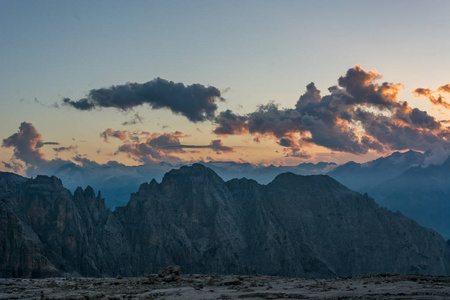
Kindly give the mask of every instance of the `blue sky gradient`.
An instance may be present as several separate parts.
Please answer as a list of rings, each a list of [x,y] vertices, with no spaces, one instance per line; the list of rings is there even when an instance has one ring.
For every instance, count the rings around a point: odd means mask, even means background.
[[[152,110],[144,105],[128,113],[105,108],[100,111],[81,112],[61,105],[61,98],[81,99],[92,89],[134,82],[143,83],[158,77],[187,85],[196,83],[218,87],[227,101],[218,103],[218,112],[229,109],[242,114],[253,112],[258,105],[274,101],[284,107],[293,107],[310,82],[314,82],[323,95],[350,68],[359,64],[366,70],[376,70],[384,76],[382,80],[405,85],[399,97],[440,120],[449,119],[446,110],[435,110],[425,98],[414,98],[412,90],[419,87],[429,87],[434,90],[450,81],[450,76],[449,1],[6,1],[0,2],[0,137],[4,139],[17,131],[21,122],[31,122],[47,141],[54,141],[66,146],[77,144],[79,153],[102,163],[112,159],[133,163],[129,158],[113,155],[120,141],[105,143],[98,135],[107,128],[124,131],[122,124],[138,112],[144,120],[133,128],[155,133],[181,131],[190,137],[184,138],[187,144],[206,145],[218,137],[211,133],[215,126],[210,123],[193,123],[167,110]],[[255,145],[249,135],[222,137],[224,143],[239,150],[217,158],[224,159],[295,164],[304,160],[291,158],[285,159],[279,145],[271,140]],[[316,156],[312,160],[366,160],[380,154],[370,152],[368,156],[357,156],[339,153]],[[13,149],[2,147],[0,151],[0,160],[9,161]],[[202,154],[192,154],[193,159],[215,155],[207,147]],[[49,146],[41,148],[49,159],[55,155]],[[312,152],[331,152],[326,149],[314,148]],[[67,159],[75,154],[65,153]],[[59,109],[51,107],[59,103]]]

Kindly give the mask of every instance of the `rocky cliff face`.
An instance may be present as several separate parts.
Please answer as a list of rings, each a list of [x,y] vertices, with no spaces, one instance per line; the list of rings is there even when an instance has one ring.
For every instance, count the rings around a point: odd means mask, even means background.
[[[6,174],[5,179],[2,183],[9,182],[10,184],[2,184],[0,188],[0,202],[2,230],[0,237],[2,248],[1,273],[6,276],[38,277],[65,273],[97,276],[108,275],[122,269],[120,257],[122,249],[128,254],[127,243],[122,239],[120,223],[115,217],[105,206],[100,194],[96,197],[92,188],[88,187],[84,191],[80,188],[75,191],[74,196],[62,186],[61,181],[55,177],[40,176],[30,180],[16,178],[11,174]],[[11,185],[12,179],[16,180]]]
[[[37,277],[70,274],[78,274],[92,276],[138,275],[156,272],[167,264],[180,264],[184,273],[234,273],[316,277],[341,276],[380,272],[439,274],[449,274],[450,248],[438,234],[422,227],[400,214],[395,214],[377,206],[372,199],[352,191],[327,176],[301,176],[288,173],[280,175],[269,185],[261,185],[252,180],[238,179],[225,182],[211,170],[201,165],[195,165],[168,172],[160,183],[153,181],[142,184],[137,192],[132,194],[129,203],[113,212],[107,209],[100,194],[96,196],[92,188],[78,189],[72,195],[56,177],[39,176],[35,179],[28,179],[12,174],[0,173],[0,276]]]

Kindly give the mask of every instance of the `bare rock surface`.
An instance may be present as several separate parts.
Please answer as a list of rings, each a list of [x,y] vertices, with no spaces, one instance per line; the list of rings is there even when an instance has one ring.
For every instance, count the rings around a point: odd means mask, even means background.
[[[240,274],[319,278],[361,275],[371,273],[412,273],[432,275],[450,275],[450,245],[438,234],[397,213],[381,208],[369,197],[350,190],[328,176],[302,176],[286,173],[279,175],[269,185],[260,185],[255,180],[235,179],[225,182],[214,172],[201,164],[169,171],[160,183],[153,180],[140,186],[139,190],[131,195],[129,203],[112,212],[105,205],[105,200],[90,187],[76,189],[72,195],[57,177],[38,176],[34,179],[27,179],[10,173],[0,173],[0,277],[38,278],[59,276],[126,277],[156,273],[167,265],[179,265],[185,274]],[[171,272],[162,277],[167,283],[178,282],[177,274]],[[241,286],[233,278],[227,286]]]
[[[0,279],[0,299],[194,299],[341,299],[450,299],[450,277],[434,276],[384,274],[346,278],[333,278],[316,280],[310,279],[262,276],[206,275],[191,274],[189,275],[180,275],[177,281],[167,282],[157,275],[152,275],[145,277],[113,278],[65,278],[31,279]]]

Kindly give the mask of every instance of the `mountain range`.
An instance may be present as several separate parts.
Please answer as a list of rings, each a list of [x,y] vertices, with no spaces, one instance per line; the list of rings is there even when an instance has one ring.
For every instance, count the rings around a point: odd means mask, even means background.
[[[418,166],[409,169],[397,177],[379,184],[369,189],[368,193],[375,198],[379,204],[394,211],[399,210],[405,215],[415,220],[423,226],[432,228],[438,232],[446,239],[450,239],[450,159],[447,159],[442,165],[431,165],[425,168]]]
[[[303,163],[296,166],[258,166],[247,163],[240,163],[228,161],[220,161],[198,162],[213,170],[226,181],[235,178],[244,178],[256,180],[259,184],[269,184],[277,175],[287,172],[302,175],[311,175],[326,174],[352,189],[363,193],[367,192],[381,205],[394,211],[398,210],[422,225],[437,231],[447,239],[450,239],[450,201],[449,185],[446,180],[450,174],[449,163],[435,165],[430,164],[431,154],[418,152],[410,150],[406,152],[395,152],[388,156],[364,163],[349,162],[342,165],[327,162],[311,163]],[[54,175],[61,179],[65,187],[73,191],[79,186],[85,187],[90,186],[97,190],[101,190],[103,195],[106,199],[106,206],[112,209],[118,206],[125,206],[129,200],[129,195],[139,188],[140,183],[155,179],[160,182],[165,173],[182,165],[171,165],[167,163],[151,163],[138,166],[128,166],[112,161],[102,165],[87,160],[81,165],[70,163],[44,174],[49,176]],[[436,168],[440,170],[439,174],[433,175]],[[414,182],[414,189],[410,188],[410,182]],[[27,174],[33,177],[38,173]]]
[[[156,272],[165,265],[178,264],[185,273],[254,274],[306,277],[350,276],[359,274],[392,272],[449,275],[450,271],[450,244],[434,231],[424,228],[401,214],[380,207],[369,197],[350,190],[327,175],[304,176],[287,173],[280,174],[266,186],[245,178],[225,181],[212,170],[200,164],[168,171],[159,184],[156,180],[141,184],[137,192],[131,194],[128,204],[112,211],[106,207],[105,200],[90,187],[76,189],[73,194],[63,186],[61,180],[55,177],[41,176],[31,179],[8,173],[0,173],[0,277],[38,277],[68,275],[99,276],[133,276]]]
[[[75,190],[78,186],[87,187],[88,185],[98,190],[101,190],[106,199],[106,205],[111,208],[126,205],[129,199],[129,195],[138,189],[140,184],[151,179],[155,179],[159,182],[163,178],[164,174],[172,169],[181,167],[183,165],[172,165],[164,162],[158,163],[149,163],[137,166],[129,166],[113,161],[107,163],[102,165],[91,161],[87,161],[81,166],[74,163],[69,163],[58,168],[41,174],[35,172],[27,175],[33,177],[40,175],[44,175],[55,176],[61,179],[65,186],[71,190]],[[334,163],[327,163],[321,162],[316,164],[310,163],[303,163],[296,166],[257,166],[247,163],[240,163],[229,161],[198,162],[212,169],[225,180],[229,180],[235,178],[246,178],[253,179],[263,184],[269,183],[278,175],[282,173],[289,172],[301,175],[309,175],[324,174],[338,166]]]

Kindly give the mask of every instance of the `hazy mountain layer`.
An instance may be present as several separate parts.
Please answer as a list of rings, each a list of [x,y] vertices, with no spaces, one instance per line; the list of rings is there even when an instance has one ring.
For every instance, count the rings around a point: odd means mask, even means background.
[[[420,224],[427,227],[432,228],[437,231],[447,239],[450,239],[450,158],[444,164],[436,166],[431,164],[428,168],[415,167],[410,169],[394,179],[386,181],[369,190],[370,195],[376,198],[377,202],[381,205],[395,211],[398,210],[407,216],[415,220]]]
[[[225,182],[211,170],[199,164],[168,172],[159,185],[155,180],[141,185],[138,192],[131,195],[130,203],[112,212],[106,208],[101,195],[95,196],[93,188],[77,189],[73,195],[63,187],[60,180],[55,177],[42,176],[29,180],[13,174],[2,173],[0,177],[0,229],[0,276],[14,276],[39,277],[66,273],[93,276],[138,275],[157,272],[160,267],[170,264],[180,264],[184,273],[230,273],[317,277],[385,272],[436,274],[450,274],[449,245],[436,233],[422,227],[398,213],[393,213],[379,207],[372,199],[352,191],[327,176],[300,176],[289,173],[280,175],[268,185],[261,185],[252,180],[238,179]]]
[[[67,164],[55,170],[46,173],[43,175],[55,176],[61,179],[65,187],[71,190],[75,190],[79,186],[85,187],[89,185],[97,190],[101,190],[106,199],[106,206],[112,209],[117,206],[123,206],[128,203],[130,194],[138,190],[140,183],[155,179],[160,182],[165,173],[174,168],[181,167],[181,165],[175,166],[165,163],[154,164],[150,163],[138,166],[128,166],[115,162],[111,162],[101,165],[91,161],[85,161],[82,166],[72,163]],[[290,172],[301,175],[310,175],[323,174],[335,168],[336,163],[327,163],[321,162],[316,164],[308,163],[303,163],[296,166],[274,166],[260,167],[247,163],[225,162],[199,162],[213,170],[224,180],[244,177],[253,179],[263,184],[269,183],[278,175],[286,172]],[[35,176],[39,174],[30,173],[29,176]]]
[[[369,189],[383,182],[394,178],[400,175],[404,172],[412,167],[421,166],[424,164],[428,154],[425,154],[411,150],[403,153],[395,152],[388,156],[379,158],[362,164],[353,162],[349,162],[337,167],[326,174],[330,176],[343,184],[356,191],[365,192]]]

